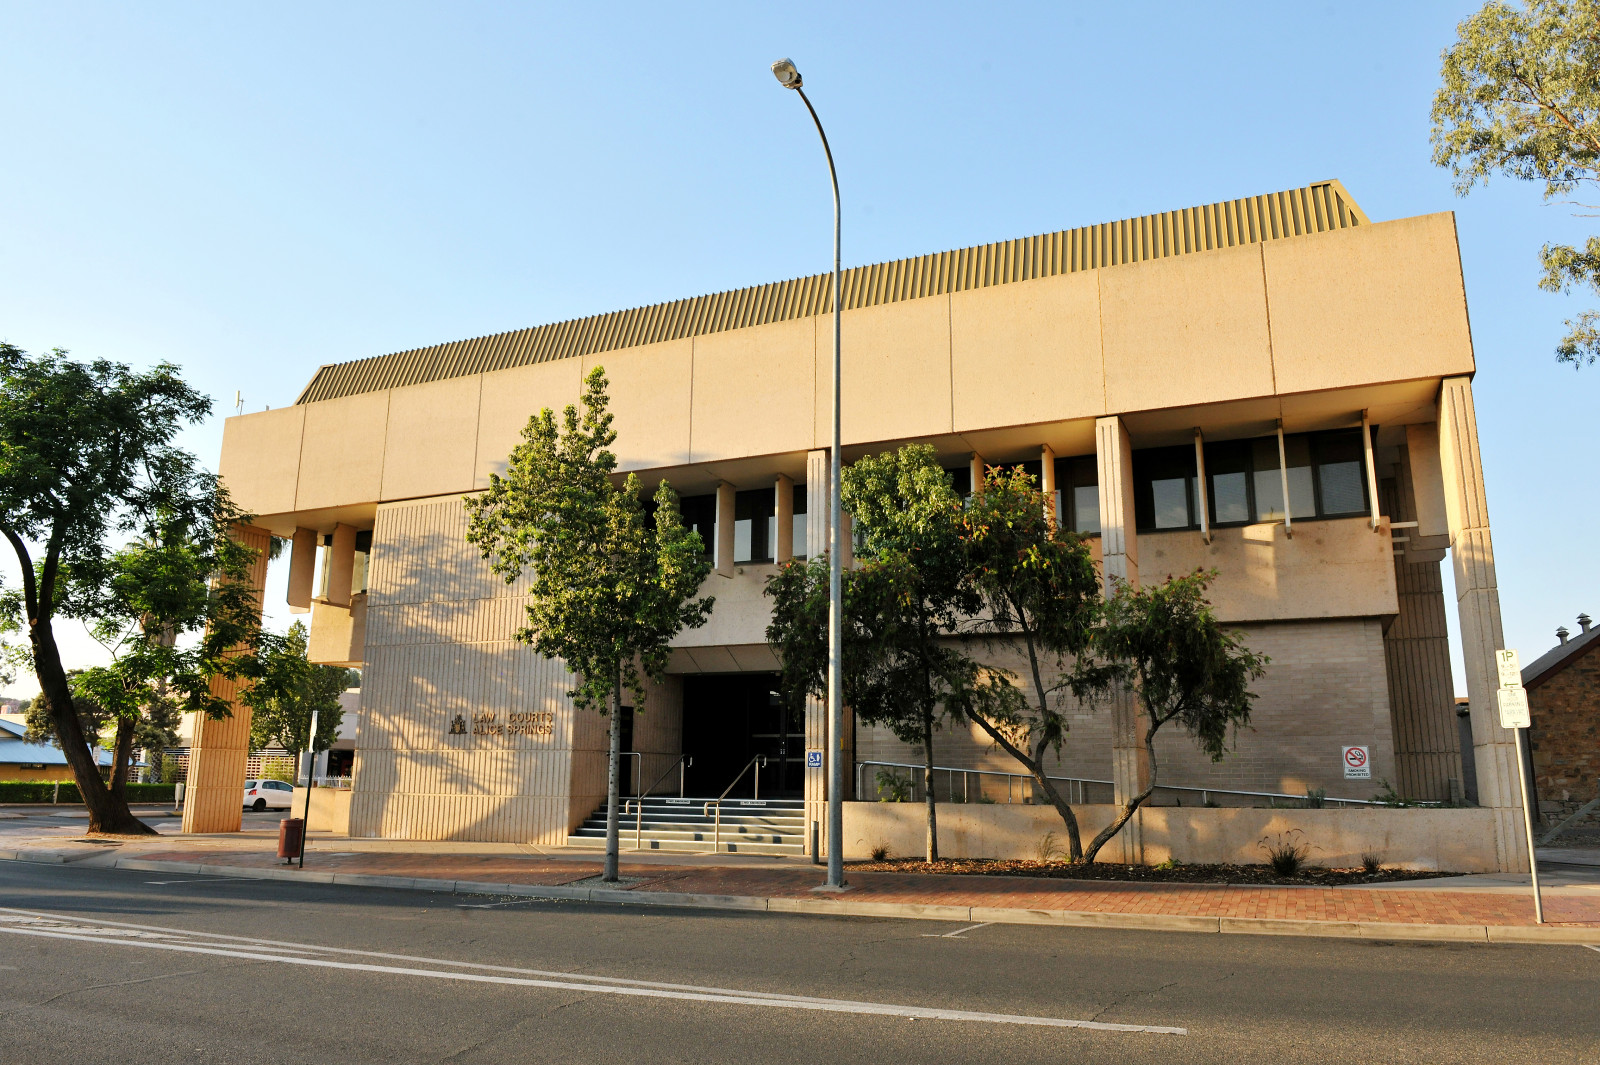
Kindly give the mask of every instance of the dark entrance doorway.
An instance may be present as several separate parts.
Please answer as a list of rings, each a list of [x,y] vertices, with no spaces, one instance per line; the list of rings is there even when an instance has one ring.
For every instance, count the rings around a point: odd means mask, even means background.
[[[781,677],[775,673],[742,673],[738,674],[700,674],[684,676],[683,721],[683,749],[695,762],[686,772],[686,790],[693,796],[716,797],[756,755],[765,755],[768,763],[761,771],[761,798],[803,798],[804,746],[804,712],[800,707],[789,707],[780,685]],[[754,786],[753,771],[742,778],[729,797],[752,798]]]

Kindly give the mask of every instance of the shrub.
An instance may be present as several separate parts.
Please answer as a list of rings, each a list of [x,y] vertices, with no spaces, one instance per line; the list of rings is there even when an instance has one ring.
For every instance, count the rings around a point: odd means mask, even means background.
[[[880,843],[872,847],[870,854],[873,861],[880,862],[887,860],[890,854],[890,848],[884,843]]]
[[[908,802],[911,798],[911,781],[907,778],[902,778],[895,774],[885,770],[879,770],[876,775],[877,792],[880,802]]]
[[[1377,854],[1370,852],[1366,852],[1361,855],[1361,864],[1364,872],[1368,874],[1375,874],[1381,870],[1381,863],[1380,858]]]
[[[1306,790],[1305,808],[1310,809],[1321,809],[1325,807],[1326,789],[1320,788]]]
[[[1257,844],[1266,851],[1269,865],[1277,875],[1287,877],[1295,876],[1304,868],[1312,848],[1303,841],[1303,834],[1298,828],[1261,839]]]
[[[160,783],[172,785],[180,782],[182,771],[181,765],[177,758],[169,755],[163,757],[160,768]]]
[[[297,783],[293,765],[279,759],[270,762],[264,763],[260,779],[271,780],[293,784]]]
[[[0,802],[13,803],[51,803],[57,797],[57,781],[9,781],[0,783]],[[174,801],[174,787],[170,784],[146,784],[129,782],[125,787],[127,800],[131,803],[153,803]],[[75,781],[60,781],[59,786],[59,803],[64,804],[81,804],[82,800]]]

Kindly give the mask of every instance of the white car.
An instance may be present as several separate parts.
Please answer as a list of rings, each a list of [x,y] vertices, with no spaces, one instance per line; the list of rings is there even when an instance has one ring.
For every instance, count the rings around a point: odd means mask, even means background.
[[[293,798],[293,789],[290,784],[275,780],[246,780],[242,806],[257,812],[270,808],[277,809],[290,809]]]

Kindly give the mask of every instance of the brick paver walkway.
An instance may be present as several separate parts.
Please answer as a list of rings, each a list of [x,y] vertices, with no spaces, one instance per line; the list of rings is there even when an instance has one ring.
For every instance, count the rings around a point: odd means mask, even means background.
[[[850,901],[1076,911],[1094,913],[1461,925],[1533,925],[1533,904],[1527,894],[1414,889],[1401,890],[1117,883],[994,876],[929,875],[847,871]],[[332,854],[309,851],[307,871],[551,886],[570,884],[599,875],[601,863],[534,856],[383,852]],[[762,897],[814,898],[821,871],[807,867],[672,866],[623,861],[622,876],[640,879],[629,890]],[[137,855],[140,859],[263,868],[281,864],[271,851],[209,847],[150,850]],[[1600,897],[1545,896],[1546,923],[1600,925]]]

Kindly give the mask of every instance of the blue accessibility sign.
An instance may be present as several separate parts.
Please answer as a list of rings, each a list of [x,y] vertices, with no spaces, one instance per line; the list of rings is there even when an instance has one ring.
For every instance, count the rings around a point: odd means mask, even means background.
[[[824,752],[820,749],[808,749],[806,753],[806,767],[809,769],[819,769],[823,768],[824,762]]]

